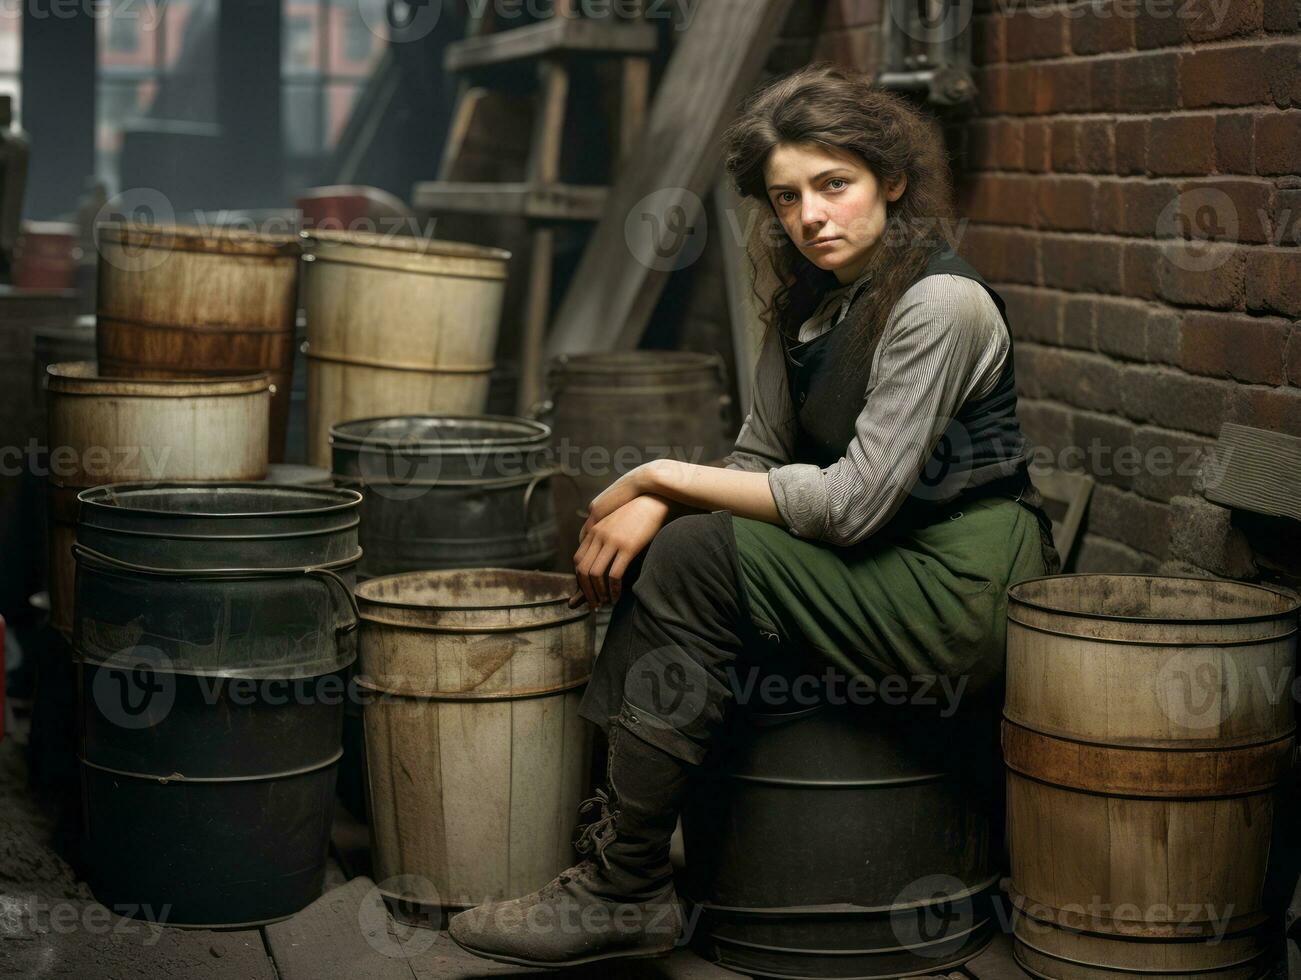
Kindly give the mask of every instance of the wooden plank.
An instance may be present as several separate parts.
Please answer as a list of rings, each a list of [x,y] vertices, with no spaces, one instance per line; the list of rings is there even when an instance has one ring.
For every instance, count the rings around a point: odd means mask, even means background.
[[[450,72],[468,72],[536,58],[581,55],[649,55],[657,49],[657,33],[654,25],[631,21],[583,19],[564,17],[555,17],[538,23],[466,39],[448,46],[444,60],[445,69]]]
[[[759,304],[754,292],[751,264],[744,245],[737,237],[738,225],[734,220],[742,203],[725,176],[717,181],[714,188],[715,226],[722,252],[730,323],[732,336],[740,417],[744,419],[751,407],[753,377],[761,345],[764,325],[760,317]]]
[[[1087,475],[1040,468],[1035,470],[1032,475],[1033,482],[1045,499],[1064,505],[1064,516],[1053,520],[1053,531],[1054,545],[1061,559],[1063,570],[1067,567],[1094,485],[1093,477]]]
[[[650,119],[613,188],[558,313],[549,339],[548,354],[636,348],[674,262],[648,262],[634,255],[625,231],[630,216],[647,207],[646,198],[659,191],[666,211],[699,203],[716,172],[722,150],[719,138],[741,98],[755,85],[770,47],[790,7],[792,0],[714,0],[702,5],[671,58],[651,110]]]
[[[536,185],[525,182],[493,183],[433,181],[415,184],[412,200],[414,208],[434,214],[449,213],[511,216],[540,220],[573,221],[595,221],[600,215],[609,189],[600,186],[563,184],[559,183]]]
[[[1224,423],[1221,428],[1213,457],[1204,468],[1205,498],[1227,506],[1262,514],[1301,520],[1301,438],[1233,423]]]

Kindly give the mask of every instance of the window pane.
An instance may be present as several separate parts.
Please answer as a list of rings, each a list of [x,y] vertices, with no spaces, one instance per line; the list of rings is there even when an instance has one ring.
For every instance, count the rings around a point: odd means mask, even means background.
[[[108,17],[100,17],[98,22],[101,65],[108,68],[131,69],[150,69],[156,66],[156,47],[161,39],[161,22],[167,9],[165,5],[141,2],[137,0],[113,0]]]
[[[295,156],[314,156],[322,152],[322,131],[319,106],[320,88],[314,84],[288,84],[283,87],[282,114],[286,153]]]
[[[318,74],[321,69],[320,55],[322,22],[319,0],[286,0],[283,10],[282,51],[282,71],[286,75]]]
[[[185,70],[201,57],[204,64],[211,63],[208,59],[215,58],[217,17],[220,0],[166,0],[165,4],[153,0],[143,6],[156,8],[163,15],[163,28],[165,36],[165,49],[163,53],[163,64],[170,70]],[[198,54],[201,47],[204,55]]]
[[[330,5],[330,54],[329,73],[338,76],[363,77],[370,73],[385,44],[382,29],[384,15],[384,3],[373,4],[366,0],[335,0]],[[368,8],[363,16],[363,6]]]
[[[327,149],[333,149],[336,145],[361,89],[360,83],[335,83],[326,86],[327,138]]]
[[[21,66],[20,54],[21,50],[21,18],[6,12],[4,16],[0,16],[0,72],[16,72],[20,70]]]

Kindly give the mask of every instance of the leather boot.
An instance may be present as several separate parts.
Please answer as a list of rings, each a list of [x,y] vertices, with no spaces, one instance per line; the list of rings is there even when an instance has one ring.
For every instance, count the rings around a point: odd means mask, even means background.
[[[489,903],[453,916],[448,934],[462,948],[478,956],[517,965],[562,968],[608,959],[659,956],[672,952],[682,932],[682,914],[673,883],[668,851],[685,791],[687,764],[640,739],[615,719],[609,724],[608,788],[582,804],[579,815],[597,810],[597,817],[579,829],[575,847],[586,859],[566,870],[536,892],[508,901]]]

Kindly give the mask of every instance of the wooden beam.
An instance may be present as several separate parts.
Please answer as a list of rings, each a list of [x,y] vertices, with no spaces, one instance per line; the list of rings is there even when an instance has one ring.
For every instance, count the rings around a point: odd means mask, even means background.
[[[1265,515],[1301,520],[1301,438],[1233,423],[1224,423],[1221,428],[1213,457],[1203,468],[1206,499],[1228,506]]]
[[[585,185],[549,184],[434,181],[415,184],[412,197],[413,208],[435,214],[448,213],[506,215],[539,220],[595,221],[601,213],[608,192],[606,187]]]
[[[468,72],[536,58],[584,54],[652,54],[657,48],[657,32],[652,24],[614,20],[594,20],[554,17],[535,24],[469,38],[450,45],[445,55],[444,66],[448,72]]]
[[[698,206],[717,170],[721,154],[719,138],[742,97],[754,86],[792,0],[709,0],[699,10],[671,58],[654,101],[648,124],[617,180],[554,321],[548,344],[548,354],[636,348],[669,272],[676,267],[673,261],[648,262],[634,255],[625,231],[631,216],[655,193],[679,216]],[[646,225],[653,228],[657,215],[649,214]]]

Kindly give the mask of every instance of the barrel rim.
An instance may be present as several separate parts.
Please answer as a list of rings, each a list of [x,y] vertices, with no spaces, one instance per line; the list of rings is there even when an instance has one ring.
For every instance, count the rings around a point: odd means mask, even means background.
[[[364,602],[373,606],[424,611],[472,611],[476,612],[504,609],[534,608],[567,603],[575,590],[569,583],[574,577],[567,573],[520,569],[493,566],[468,568],[420,570],[396,573],[370,578],[356,585],[354,593],[359,603]],[[472,573],[500,573],[533,575],[556,579],[558,587],[563,587],[564,594],[553,598],[526,601],[469,605],[441,605],[425,602],[408,602],[392,599],[379,598],[366,594],[368,587],[398,579],[431,576],[450,577],[454,575]]]
[[[46,366],[47,389],[66,395],[156,397],[187,397],[255,394],[264,391],[275,391],[270,372],[224,376],[210,376],[191,378],[133,378],[116,375],[104,375],[100,373],[97,360],[56,361]],[[107,386],[117,385],[150,390],[130,391],[102,391],[89,389],[100,384]],[[93,368],[93,374],[70,370],[70,368]],[[181,388],[174,396],[163,389]]]
[[[378,452],[388,447],[408,449],[426,448],[439,452],[454,452],[466,449],[505,448],[515,445],[525,445],[532,449],[531,443],[549,440],[554,430],[550,425],[542,421],[521,416],[490,414],[421,414],[377,416],[339,421],[329,427],[330,446],[337,445],[361,452]],[[428,440],[419,438],[409,441],[402,441],[403,437],[391,438],[364,436],[347,431],[347,427],[382,423],[401,419],[447,421],[502,422],[533,428],[533,435],[468,439]]]
[[[1267,584],[1243,582],[1235,580],[1210,578],[1205,576],[1131,573],[1085,572],[1038,576],[1021,580],[1008,588],[1007,595],[1009,602],[1055,615],[1069,616],[1087,620],[1179,625],[1226,625],[1243,623],[1264,622],[1296,616],[1301,609],[1301,596]],[[1061,608],[1017,595],[1018,589],[1041,582],[1085,578],[1095,579],[1136,578],[1152,580],[1212,583],[1217,585],[1268,592],[1288,603],[1287,607],[1275,612],[1235,616],[1139,616]]]
[[[110,513],[148,514],[152,517],[187,519],[197,518],[216,519],[282,518],[337,513],[358,507],[363,498],[359,492],[344,488],[270,484],[253,481],[204,481],[182,482],[177,481],[147,482],[132,481],[95,486],[81,491],[77,496],[80,506],[94,508]],[[107,494],[132,493],[140,490],[190,490],[248,489],[266,493],[314,494],[334,498],[337,502],[326,505],[292,510],[240,512],[170,511],[137,506],[133,507],[111,504],[102,499]]]
[[[460,258],[475,260],[508,261],[512,254],[508,249],[459,241],[375,232],[322,229],[303,229],[297,235],[304,249],[309,251],[315,244],[370,249],[384,249],[423,257]],[[313,257],[329,262],[329,257],[312,251]]]
[[[297,236],[291,233],[275,234],[234,227],[108,221],[98,224],[96,230],[97,242],[148,248],[161,248],[205,254],[246,255],[297,259],[303,250]]]

